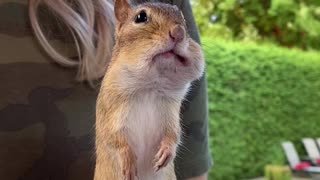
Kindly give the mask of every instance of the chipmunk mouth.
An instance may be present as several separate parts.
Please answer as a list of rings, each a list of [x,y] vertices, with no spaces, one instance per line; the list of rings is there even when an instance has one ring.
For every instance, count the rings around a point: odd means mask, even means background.
[[[184,57],[174,52],[174,50],[171,50],[164,52],[157,55],[155,57],[159,56],[164,58],[167,59],[173,58],[177,60],[180,63],[185,66],[187,66],[187,59]]]

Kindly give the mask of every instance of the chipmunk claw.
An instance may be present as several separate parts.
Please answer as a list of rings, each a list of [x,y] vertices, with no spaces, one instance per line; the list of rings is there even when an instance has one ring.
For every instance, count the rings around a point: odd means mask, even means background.
[[[154,170],[155,172],[159,171],[159,170],[167,165],[173,158],[174,151],[169,147],[171,146],[161,146],[155,157],[153,163],[154,161]]]

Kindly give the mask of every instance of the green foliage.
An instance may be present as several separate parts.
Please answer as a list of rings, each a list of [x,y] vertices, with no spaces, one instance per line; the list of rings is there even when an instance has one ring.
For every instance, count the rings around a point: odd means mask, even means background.
[[[269,45],[258,45],[250,43],[238,43],[215,40],[208,38],[203,38],[203,46],[205,51],[207,63],[207,72],[210,120],[210,140],[214,166],[210,174],[210,179],[219,180],[237,180],[263,176],[264,166],[268,164],[285,164],[286,160],[280,145],[281,141],[288,140],[293,141],[296,145],[301,144],[300,139],[304,137],[320,137],[320,54],[315,52],[304,52],[292,49],[284,49]]]
[[[320,49],[320,0],[193,0],[194,13],[201,33],[204,36],[217,37],[236,40],[262,42],[269,41],[288,47],[298,47],[304,49]]]

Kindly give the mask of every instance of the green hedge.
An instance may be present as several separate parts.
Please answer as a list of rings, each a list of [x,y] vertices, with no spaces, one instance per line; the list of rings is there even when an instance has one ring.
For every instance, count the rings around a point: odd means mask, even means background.
[[[266,45],[260,46],[256,45],[221,41],[203,38],[203,46],[206,54],[210,117],[210,140],[214,166],[210,173],[210,179],[219,180],[236,180],[256,177],[263,175],[264,166],[268,164],[285,164],[286,160],[280,145],[282,140],[290,140],[299,145],[301,137],[320,137],[320,53],[284,49]]]

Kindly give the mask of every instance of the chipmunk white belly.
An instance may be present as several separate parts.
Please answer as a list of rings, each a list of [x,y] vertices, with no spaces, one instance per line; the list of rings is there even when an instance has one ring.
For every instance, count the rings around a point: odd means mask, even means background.
[[[158,73],[154,73],[154,76],[147,77],[140,87],[144,87],[139,90],[135,94],[131,96],[129,103],[130,108],[127,119],[127,124],[129,143],[137,158],[137,162],[138,176],[140,180],[165,180],[165,172],[167,167],[161,168],[158,172],[154,172],[154,165],[153,161],[160,147],[160,144],[164,136],[164,130],[173,123],[176,123],[175,126],[179,126],[179,119],[175,118],[172,118],[172,108],[172,101],[174,101],[176,105],[175,106],[181,102],[188,90],[190,84],[187,84],[180,88],[171,88],[175,86],[169,82],[168,78],[161,78]],[[122,85],[130,90],[130,85],[128,88],[128,83],[134,75],[122,77],[122,80],[125,80]],[[179,111],[177,111],[175,117],[179,115]],[[127,75],[131,73],[126,73]]]
[[[138,176],[140,180],[152,180],[163,179],[162,170],[156,173],[155,173],[153,168],[154,164],[152,162],[159,148],[160,143],[164,135],[164,129],[167,124],[165,119],[164,119],[166,111],[165,104],[161,104],[161,100],[157,98],[157,96],[151,93],[152,94],[145,94],[135,98],[135,100],[131,106],[130,112],[128,115],[129,141],[130,145],[135,153],[137,157],[137,162]]]
[[[175,120],[167,117],[170,117],[169,112],[170,105],[166,99],[168,97],[159,94],[157,90],[156,92],[151,91],[136,96],[130,105],[131,108],[128,115],[129,144],[135,153],[137,157],[137,162],[138,176],[140,180],[165,180],[165,172],[167,167],[162,168],[157,172],[154,171],[154,165],[153,161],[155,156],[159,149],[161,141],[164,136],[164,129],[171,124],[167,121],[173,121]]]

